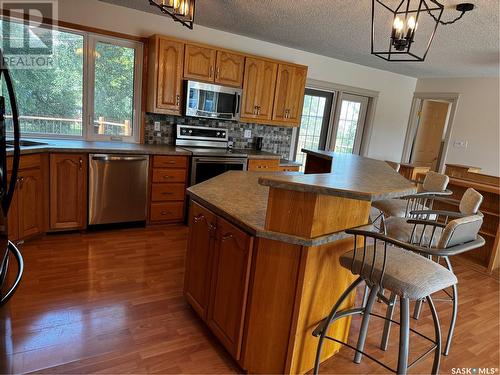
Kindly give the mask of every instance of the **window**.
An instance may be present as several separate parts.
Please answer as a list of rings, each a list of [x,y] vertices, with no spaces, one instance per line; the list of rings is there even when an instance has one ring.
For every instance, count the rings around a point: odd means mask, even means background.
[[[10,68],[16,94],[20,115],[21,135],[25,137],[46,137],[83,138],[93,140],[121,140],[131,142],[138,141],[140,110],[142,59],[142,43],[115,38],[109,38],[94,34],[63,29],[51,30],[53,43],[53,67],[33,69]],[[0,20],[0,28],[9,21],[11,30],[9,42],[23,37],[26,27],[13,21]],[[7,131],[12,131],[12,124],[7,113]],[[0,93],[5,96],[6,90],[3,83]],[[10,106],[7,102],[7,110],[10,111]]]

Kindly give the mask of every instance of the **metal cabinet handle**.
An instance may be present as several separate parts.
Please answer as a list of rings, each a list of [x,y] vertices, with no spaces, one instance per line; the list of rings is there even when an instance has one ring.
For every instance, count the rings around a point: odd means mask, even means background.
[[[160,194],[167,195],[171,195],[174,193],[172,192],[163,192]]]
[[[82,171],[83,167],[83,160],[81,157],[79,160],[79,170]]]
[[[219,79],[220,73],[220,67],[217,67],[216,72],[216,78]]]
[[[161,211],[161,215],[165,216],[166,215],[171,214],[171,211]]]
[[[165,179],[172,178],[172,176],[166,175],[164,175],[163,178]]]
[[[19,184],[19,188],[22,189],[24,181],[24,177],[19,177],[17,180]]]
[[[195,223],[199,222],[205,218],[206,217],[202,214],[200,214],[194,217],[193,218],[194,223]]]
[[[230,239],[234,238],[233,237],[233,234],[229,233],[228,233],[224,235],[223,235],[221,239],[223,241]]]
[[[261,109],[261,107],[259,106],[257,106],[257,115],[260,115]]]
[[[256,115],[257,115],[257,110],[258,106],[254,106],[254,109],[253,114]]]
[[[212,78],[214,70],[212,65],[210,68],[209,75],[209,77]]]
[[[179,106],[180,104],[180,95],[176,95],[176,106]]]

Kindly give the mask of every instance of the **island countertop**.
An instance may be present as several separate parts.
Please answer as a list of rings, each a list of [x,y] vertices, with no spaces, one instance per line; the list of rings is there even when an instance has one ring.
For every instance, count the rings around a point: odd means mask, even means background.
[[[260,185],[281,189],[315,193],[368,201],[375,201],[408,195],[417,191],[415,185],[393,170],[386,162],[356,155],[317,150],[310,150],[304,149],[303,152],[332,161],[331,173],[307,174],[281,174],[262,176],[259,180]]]

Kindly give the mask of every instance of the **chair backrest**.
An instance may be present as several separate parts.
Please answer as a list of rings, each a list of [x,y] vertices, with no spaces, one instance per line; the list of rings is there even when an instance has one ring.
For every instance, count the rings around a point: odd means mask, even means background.
[[[449,221],[442,232],[437,245],[437,248],[444,249],[457,245],[464,244],[477,239],[478,234],[483,222],[483,217],[480,215],[472,215],[456,219]]]
[[[467,215],[473,215],[477,214],[480,206],[483,200],[483,196],[478,192],[472,188],[468,188],[463,195],[460,201],[459,208],[460,213]]]
[[[440,192],[445,191],[447,187],[449,182],[449,178],[447,175],[439,173],[432,171],[428,171],[426,175],[422,185],[423,190],[430,192]]]

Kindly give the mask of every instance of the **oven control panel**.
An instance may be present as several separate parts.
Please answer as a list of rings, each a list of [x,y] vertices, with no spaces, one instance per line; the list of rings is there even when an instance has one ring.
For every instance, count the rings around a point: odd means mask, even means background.
[[[199,126],[181,125],[177,125],[176,142],[177,145],[185,145],[202,146],[211,147],[226,148],[228,141],[228,133],[226,129]]]

